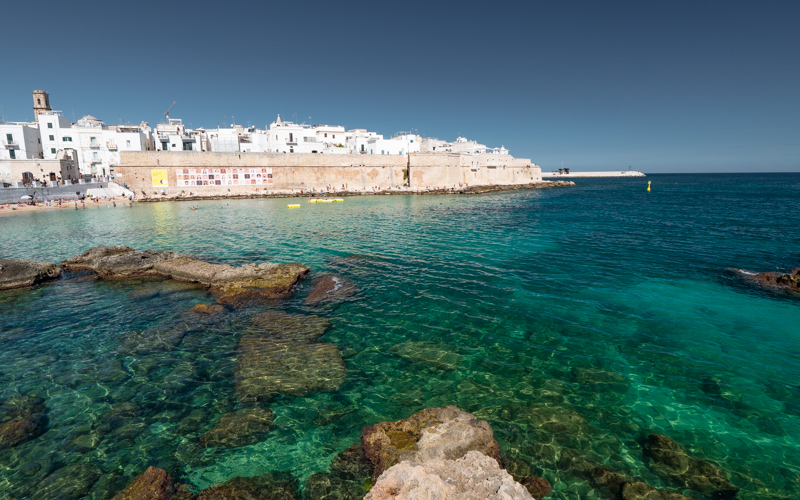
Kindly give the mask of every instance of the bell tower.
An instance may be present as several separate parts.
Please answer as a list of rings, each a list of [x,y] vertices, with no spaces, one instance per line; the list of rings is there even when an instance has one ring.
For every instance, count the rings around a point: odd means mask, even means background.
[[[33,108],[35,116],[35,119],[38,119],[39,114],[46,111],[51,111],[49,100],[49,94],[42,90],[35,90],[32,92],[34,105]]]

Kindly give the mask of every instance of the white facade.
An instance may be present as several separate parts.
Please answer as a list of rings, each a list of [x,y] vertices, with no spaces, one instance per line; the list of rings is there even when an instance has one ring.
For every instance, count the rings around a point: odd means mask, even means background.
[[[0,123],[0,160],[29,159],[38,159],[42,158],[42,148],[38,128],[35,123],[30,123],[19,122],[15,123]]]
[[[156,133],[154,137],[155,143],[155,149],[159,151],[208,151],[206,131],[202,129],[194,130],[185,128],[180,119],[175,119],[169,118],[167,124],[158,124],[156,128]]]

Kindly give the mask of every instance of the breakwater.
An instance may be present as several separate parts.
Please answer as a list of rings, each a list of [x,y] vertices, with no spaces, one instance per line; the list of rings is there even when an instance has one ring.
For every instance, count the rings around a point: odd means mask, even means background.
[[[609,171],[587,172],[555,172],[543,173],[541,177],[552,178],[572,178],[576,177],[581,178],[590,178],[595,177],[599,178],[604,177],[647,177],[644,173],[636,171],[631,171]]]

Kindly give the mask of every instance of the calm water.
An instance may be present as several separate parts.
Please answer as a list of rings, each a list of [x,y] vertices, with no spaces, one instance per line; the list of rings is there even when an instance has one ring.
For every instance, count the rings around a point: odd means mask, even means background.
[[[639,442],[649,432],[667,433],[696,456],[716,461],[742,490],[738,498],[798,498],[800,489],[800,301],[748,287],[729,268],[785,271],[800,264],[800,174],[732,175],[655,175],[644,179],[585,179],[578,187],[474,196],[367,197],[286,210],[287,200],[207,201],[195,212],[184,202],[0,217],[0,257],[60,261],[99,244],[119,244],[180,252],[230,264],[301,261],[312,266],[312,276],[301,284],[294,298],[269,307],[330,318],[333,327],[320,340],[339,347],[349,373],[339,392],[274,399],[275,425],[263,442],[234,449],[197,449],[197,440],[222,414],[239,408],[233,389],[238,340],[255,310],[236,311],[220,322],[198,326],[173,342],[154,346],[146,340],[180,322],[182,313],[196,303],[214,301],[203,289],[164,281],[92,281],[73,276],[35,289],[0,293],[0,399],[19,394],[42,396],[48,409],[49,427],[43,436],[0,453],[0,498],[25,497],[51,472],[86,461],[104,473],[90,494],[101,499],[150,465],[161,466],[197,490],[236,477],[289,469],[301,481],[328,466],[332,457],[358,439],[362,426],[406,417],[421,408],[454,404],[490,421],[503,452],[531,463],[554,486],[553,498],[593,498],[590,486],[556,465],[562,450],[569,448],[657,486],[668,486],[646,467]],[[314,278],[330,272],[341,274],[359,286],[353,301],[315,308],[302,305]],[[543,411],[559,415],[568,432],[554,433],[540,426]]]

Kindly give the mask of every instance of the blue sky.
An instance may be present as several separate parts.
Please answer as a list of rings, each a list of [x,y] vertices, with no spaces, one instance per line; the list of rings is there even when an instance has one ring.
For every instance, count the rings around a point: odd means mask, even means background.
[[[792,0],[754,2],[722,1],[602,2],[598,1],[442,2],[310,1],[300,2],[93,2],[7,2],[3,9],[3,64],[0,74],[0,117],[10,121],[32,120],[31,90],[40,88],[50,92],[52,106],[72,119],[89,113],[108,122],[158,123],[173,100],[178,101],[170,115],[196,127],[235,123],[264,128],[279,112],[284,119],[371,129],[387,135],[409,130],[446,140],[462,135],[491,146],[505,145],[514,156],[530,158],[548,171],[563,164],[577,171],[628,168],[652,172],[800,171],[800,2]]]

